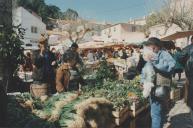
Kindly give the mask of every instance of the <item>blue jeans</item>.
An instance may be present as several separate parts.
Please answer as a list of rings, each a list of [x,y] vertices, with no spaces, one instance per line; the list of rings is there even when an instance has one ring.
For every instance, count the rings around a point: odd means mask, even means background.
[[[151,128],[163,128],[163,125],[166,119],[167,108],[166,110],[165,107],[165,103],[167,103],[163,100],[160,100],[152,96],[151,95],[150,100],[151,113],[152,125],[151,123]],[[166,98],[165,100],[167,100]]]

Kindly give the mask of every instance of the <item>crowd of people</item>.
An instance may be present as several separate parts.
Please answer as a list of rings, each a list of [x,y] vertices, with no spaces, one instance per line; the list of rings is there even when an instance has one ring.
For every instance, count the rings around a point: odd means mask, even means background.
[[[123,48],[118,49],[114,49],[114,51],[108,52],[104,50],[89,50],[86,55],[78,52],[78,44],[73,43],[69,49],[62,54],[58,53],[55,49],[49,50],[48,44],[46,39],[39,42],[39,50],[35,51],[31,54],[27,53],[22,67],[24,71],[33,71],[33,76],[34,82],[43,82],[48,84],[52,94],[56,92],[60,93],[66,91],[76,90],[80,91],[82,85],[86,84],[85,83],[80,73],[79,68],[84,65],[83,60],[86,57],[89,62],[93,62],[97,60],[107,59],[110,57],[123,59],[131,61],[133,60],[136,64],[135,65],[138,72],[141,73],[141,83],[143,90],[143,95],[150,98],[151,113],[152,123],[152,128],[162,128],[168,111],[168,101],[170,88],[172,81],[172,77],[175,77],[178,73],[178,80],[181,80],[181,74],[184,70],[186,75],[188,86],[186,86],[187,94],[187,103],[193,111],[193,105],[192,101],[193,97],[193,73],[192,75],[193,67],[193,36],[191,39],[191,44],[183,49],[177,47],[171,50],[165,49],[162,44],[162,41],[157,38],[151,37],[147,41],[143,42],[142,46],[135,48],[131,48],[127,49]]]

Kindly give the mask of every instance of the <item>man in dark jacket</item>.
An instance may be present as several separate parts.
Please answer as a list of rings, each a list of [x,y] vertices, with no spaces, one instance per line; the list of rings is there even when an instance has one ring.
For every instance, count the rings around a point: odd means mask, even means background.
[[[186,76],[188,80],[188,88],[187,93],[188,91],[187,99],[187,103],[189,107],[193,110],[193,100],[192,102],[193,98],[193,53],[192,53],[189,58],[186,64],[185,69]]]
[[[75,43],[73,43],[69,49],[64,53],[63,58],[64,63],[66,60],[65,61],[65,56],[69,54],[72,54],[73,58],[76,62],[74,66],[75,67],[76,67],[78,63],[81,67],[82,66],[84,65],[81,58],[80,57],[79,53],[77,52],[78,48],[78,45]]]
[[[182,50],[182,54],[179,58],[183,65],[184,63],[185,65],[185,72],[187,79],[188,83],[187,81],[188,84],[186,89],[187,95],[187,104],[191,109],[192,111],[193,109],[193,71],[192,73],[193,69],[193,35],[191,39],[191,44],[186,47]]]
[[[46,39],[41,39],[39,42],[39,46],[40,50],[36,51],[34,51],[33,56],[34,56],[33,59],[34,62],[33,63],[35,67],[34,71],[33,72],[33,78],[35,82],[40,82],[49,84],[51,92],[51,93],[55,93],[55,76],[54,67],[56,64],[56,59],[54,54],[50,51],[47,43],[47,39],[45,38]]]
[[[83,79],[81,75],[79,70],[78,69],[77,65],[80,65],[82,68],[83,66],[84,65],[82,60],[78,52],[78,45],[75,43],[73,43],[69,49],[64,53],[63,58],[63,62],[65,63],[67,62],[66,58],[68,58],[65,56],[71,55],[73,60],[75,61],[74,65],[71,65],[71,69],[72,67],[71,71],[75,72],[74,71],[78,74],[75,75],[79,77],[78,80],[79,78],[78,82],[82,85],[83,85],[85,84]],[[73,77],[72,75],[74,74],[71,74],[72,78]]]

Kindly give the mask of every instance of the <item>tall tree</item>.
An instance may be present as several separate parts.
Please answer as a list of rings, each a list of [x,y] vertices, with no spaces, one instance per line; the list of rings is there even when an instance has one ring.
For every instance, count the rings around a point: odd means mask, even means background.
[[[64,12],[63,15],[63,19],[68,20],[77,20],[79,16],[77,12],[76,11],[71,9],[66,9],[68,10]]]
[[[165,25],[166,32],[169,27],[173,24],[175,24],[183,30],[192,30],[193,28],[193,1],[191,0],[164,0],[164,5],[161,10],[158,11],[148,17],[147,16],[147,20],[146,30],[148,30],[147,28],[148,28],[157,24],[159,24],[161,23]]]
[[[67,36],[72,43],[80,43],[80,42],[88,32],[92,31],[92,26],[89,26],[87,23],[87,21],[80,20],[76,21],[71,21],[73,20],[69,21],[68,22],[65,26],[63,30],[67,35]]]
[[[57,19],[59,18],[61,13],[60,9],[56,6],[52,5],[45,5],[47,4],[43,1],[45,0],[17,0],[17,2],[18,6],[22,6],[27,9],[31,10],[38,14],[38,15],[42,17],[43,20],[46,24],[48,21],[49,16],[51,18]]]

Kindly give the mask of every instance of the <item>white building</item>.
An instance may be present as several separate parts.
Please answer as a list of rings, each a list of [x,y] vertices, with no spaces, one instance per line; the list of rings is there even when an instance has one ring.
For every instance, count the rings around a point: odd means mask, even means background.
[[[177,32],[179,32],[183,30],[178,26],[174,24],[173,24],[168,28],[166,28],[164,24],[158,24],[160,25],[156,25],[149,28],[150,35],[148,36],[151,37],[155,37],[160,38],[160,39],[173,34]],[[176,39],[175,42],[177,47],[182,47],[182,48],[186,46],[188,42],[187,38],[179,38],[181,39]]]
[[[101,37],[104,42],[113,42],[117,43],[115,42],[121,43],[119,42],[126,43],[138,43],[144,40],[145,38],[145,36],[143,32],[141,32],[142,27],[141,25],[137,25],[124,23],[119,23],[114,25],[113,25],[110,27],[103,29],[101,33]]]
[[[25,29],[25,32],[24,39],[21,40],[24,42],[24,48],[27,49],[32,49],[37,48],[38,42],[38,41],[40,38],[41,34],[47,33],[46,32],[46,27],[45,23],[42,22],[42,18],[38,16],[38,15],[33,12],[31,12],[22,7],[18,7],[14,9],[13,10],[13,25],[21,25],[21,27]]]
[[[130,24],[138,25],[142,25],[142,26],[146,24],[146,17],[142,17],[144,18],[132,19],[131,19],[127,22]]]

